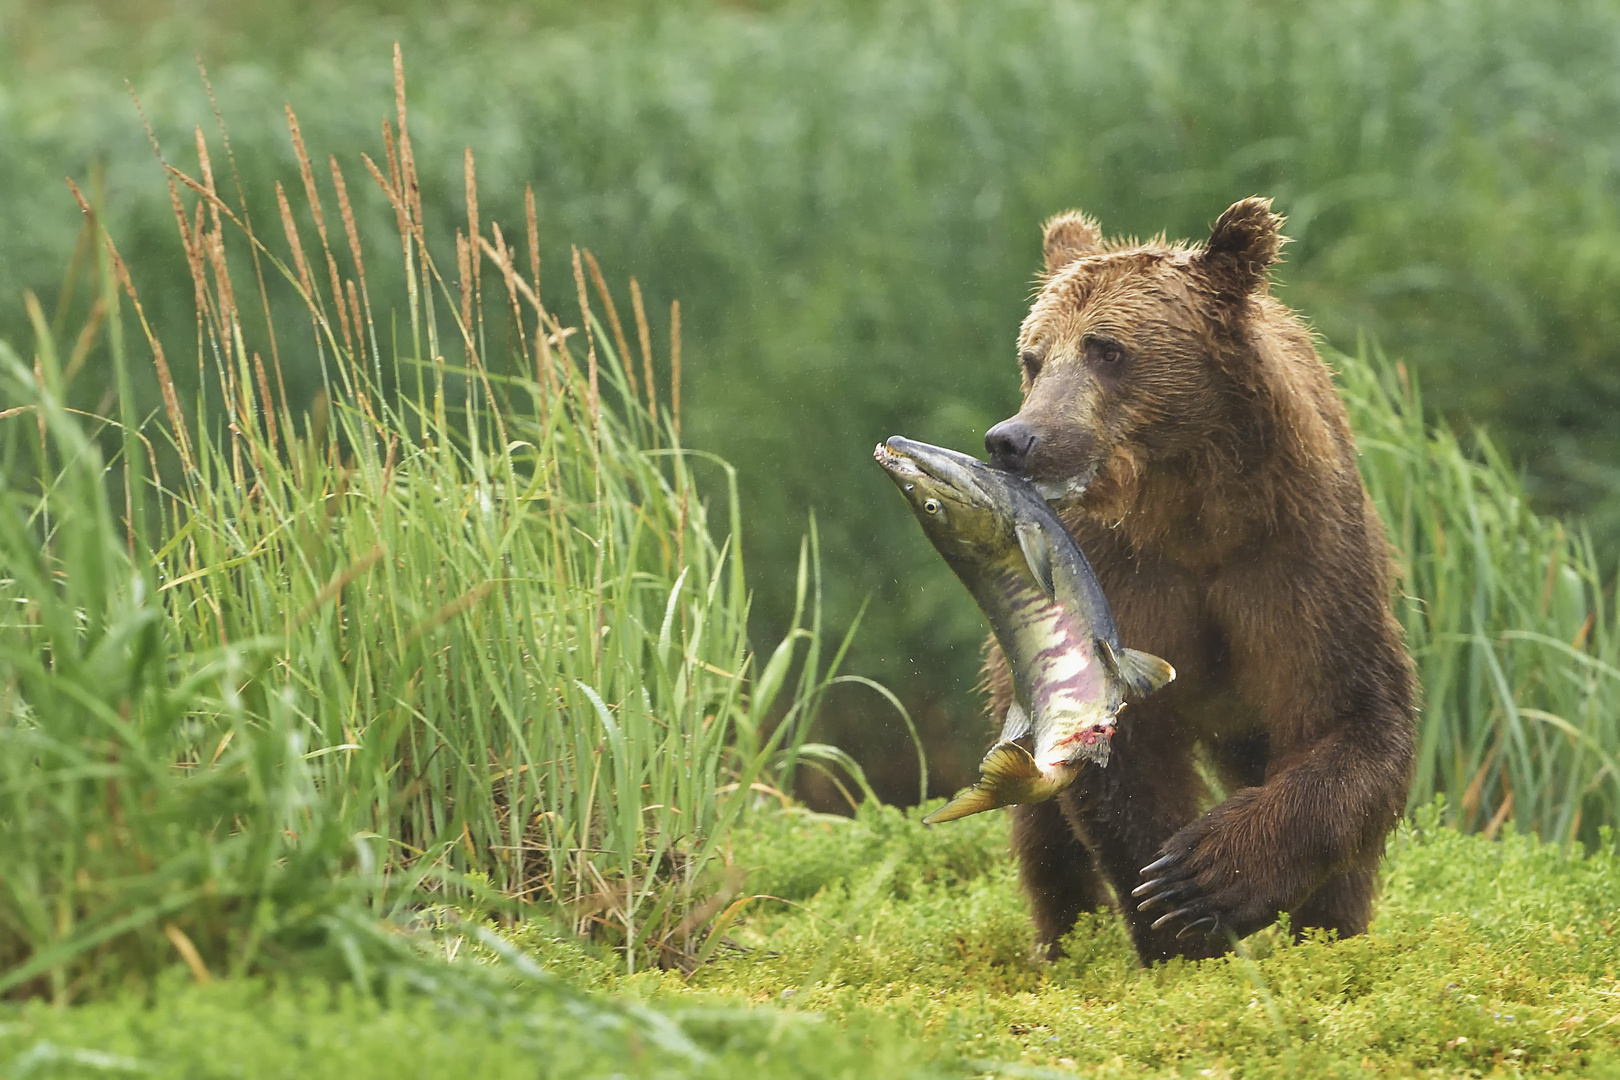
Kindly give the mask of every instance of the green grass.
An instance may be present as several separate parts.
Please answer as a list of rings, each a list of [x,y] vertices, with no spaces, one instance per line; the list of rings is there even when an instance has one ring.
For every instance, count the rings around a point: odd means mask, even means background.
[[[1409,805],[1425,806],[1437,792],[1449,794],[1448,820],[1493,836],[1505,821],[1548,838],[1598,843],[1598,827],[1620,825],[1620,617],[1614,606],[1613,579],[1586,534],[1532,511],[1522,481],[1483,431],[1464,442],[1446,428],[1429,426],[1415,381],[1406,368],[1376,356],[1337,359],[1370,493],[1390,533],[1400,571],[1398,607],[1422,689],[1417,773]]]
[[[1432,410],[1489,426],[1511,461],[1531,463],[1527,490],[1541,509],[1587,508],[1608,577],[1617,549],[1615,295],[1620,94],[1612,60],[1620,9],[1612,0],[1542,3],[1363,0],[1282,5],[1236,0],[1190,6],[1133,0],[982,5],[948,0],[661,7],[652,13],[627,0],[599,21],[568,16],[549,3],[523,6],[376,0],[305,18],[306,6],[195,5],[173,18],[142,20],[113,6],[9,0],[0,107],[0,187],[17,195],[0,208],[0,337],[24,337],[18,294],[28,284],[53,305],[79,222],[58,180],[105,166],[108,221],[143,278],[151,317],[174,354],[192,351],[191,281],[174,243],[167,198],[122,87],[130,77],[171,156],[188,161],[192,125],[214,125],[190,60],[199,48],[214,75],[257,222],[276,231],[273,178],[301,190],[280,107],[292,100],[314,145],[371,145],[391,95],[386,51],[399,37],[417,75],[413,108],[436,148],[422,173],[424,214],[438,225],[463,218],[458,147],[475,147],[493,216],[520,222],[523,184],[535,184],[546,288],[570,293],[569,241],[593,247],[606,265],[638,272],[654,313],[685,303],[691,398],[686,441],[737,462],[762,639],[788,632],[803,522],[813,508],[821,525],[829,622],[844,626],[870,593],[874,597],[853,665],[899,691],[929,742],[937,794],[971,776],[982,728],[971,693],[982,623],[866,460],[871,443],[896,431],[967,449],[1014,407],[1017,382],[1010,347],[1038,258],[1038,221],[1073,204],[1097,213],[1110,230],[1198,237],[1230,200],[1264,191],[1291,217],[1282,295],[1343,349],[1365,330],[1422,376]],[[908,736],[880,701],[838,690],[828,736],[855,749],[890,799],[916,790]],[[283,358],[295,409],[304,409],[320,380],[312,355]],[[357,214],[383,230],[393,211],[356,183]],[[376,266],[373,290],[398,296],[398,271]],[[80,404],[94,409],[104,387],[82,385]]]
[[[875,1075],[903,1078],[963,1075],[939,1049],[904,1039],[884,1018],[868,1017],[835,1031],[819,1017],[751,1009],[739,1000],[707,998],[638,1014],[663,1019],[659,1029],[592,1031],[601,1018],[553,1011],[514,1001],[498,1008],[481,1001],[438,1001],[405,994],[389,1001],[316,982],[267,984],[255,981],[192,985],[178,977],[166,980],[152,1003],[129,998],[59,1011],[42,1005],[0,1010],[0,1060],[15,1077],[149,1076],[166,1078],[231,1077],[243,1080],[443,1078],[470,1076],[505,1078],[645,1077],[741,1080],[762,1075],[810,1080],[857,1080]]]
[[[679,442],[679,397],[655,386],[645,318],[636,310],[643,383],[625,361],[620,320],[593,321],[582,270],[572,328],[541,304],[525,279],[534,273],[487,218],[451,235],[460,272],[447,287],[413,200],[414,168],[402,101],[379,178],[400,214],[388,240],[357,231],[332,179],[309,172],[303,226],[288,206],[273,247],[202,177],[173,173],[178,225],[196,270],[198,364],[213,382],[188,411],[154,351],[166,416],[137,416],[123,343],[126,321],[145,318],[109,238],[91,232],[121,421],[94,420],[115,451],[110,460],[63,402],[77,360],[58,357],[44,313],[34,304],[36,370],[0,348],[12,409],[1,422],[7,461],[31,461],[33,474],[0,490],[0,551],[6,619],[0,626],[0,847],[0,989],[45,994],[62,1004],[140,982],[177,954],[202,975],[298,967],[306,946],[338,955],[364,984],[365,917],[397,917],[429,900],[457,897],[559,923],[612,944],[626,965],[692,965],[712,950],[705,927],[736,888],[720,847],[731,823],[807,761],[840,756],[805,739],[826,684],[813,530],[801,559],[795,627],[764,657],[749,648],[737,492],[728,466],[702,486]],[[318,363],[326,390],[302,417],[280,394],[282,355]],[[409,290],[386,300],[368,287],[364,267],[403,259]],[[258,331],[242,315],[256,293],[264,310],[295,299],[304,316]],[[467,234],[485,242],[482,277],[468,267]]]

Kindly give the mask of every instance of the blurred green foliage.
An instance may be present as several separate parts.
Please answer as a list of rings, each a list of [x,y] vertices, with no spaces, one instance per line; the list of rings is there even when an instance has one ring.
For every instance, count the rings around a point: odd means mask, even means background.
[[[894,431],[968,449],[1017,404],[1011,342],[1037,261],[1039,220],[1074,204],[1098,215],[1110,231],[1198,237],[1229,201],[1258,191],[1275,196],[1293,235],[1280,294],[1343,345],[1364,329],[1423,373],[1430,405],[1448,417],[1489,423],[1510,458],[1529,462],[1530,492],[1543,508],[1585,510],[1606,552],[1620,529],[1619,329],[1620,242],[1620,2],[1225,0],[1191,6],[1160,0],[975,4],[962,0],[737,5],[616,0],[608,5],[428,3],[122,5],[0,1],[0,337],[17,338],[21,286],[51,297],[79,224],[58,178],[103,169],[110,226],[137,272],[159,330],[183,356],[194,334],[189,283],[145,134],[119,89],[129,76],[168,155],[191,167],[191,125],[213,123],[189,53],[208,62],[259,222],[274,223],[272,176],[297,185],[280,106],[292,102],[312,144],[378,145],[367,118],[387,110],[389,42],[402,40],[412,79],[413,129],[424,145],[471,144],[487,191],[505,192],[485,213],[521,221],[515,194],[534,182],[550,274],[567,276],[565,239],[591,246],[609,268],[639,276],[655,313],[679,296],[685,313],[689,441],[738,463],[760,601],[753,614],[761,637],[786,629],[799,541],[809,511],[819,517],[834,624],[874,596],[851,667],[895,686],[919,718],[940,792],[970,773],[982,732],[972,695],[983,623],[867,460],[871,444]],[[834,696],[828,739],[860,748],[878,790],[898,796],[916,783],[904,725],[851,688]],[[461,157],[447,153],[421,164],[428,219],[461,215]],[[297,393],[314,390],[314,365],[284,357]],[[375,198],[358,212],[387,218]]]

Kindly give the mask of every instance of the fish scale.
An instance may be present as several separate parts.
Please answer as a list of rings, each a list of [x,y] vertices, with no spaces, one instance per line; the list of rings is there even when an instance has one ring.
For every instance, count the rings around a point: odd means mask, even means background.
[[[979,780],[924,820],[933,824],[1006,805],[1046,801],[1072,783],[1085,763],[1106,767],[1117,717],[1128,697],[1148,695],[1174,678],[1174,669],[1163,659],[1123,647],[1098,580],[1078,545],[1031,483],[958,452],[896,436],[877,446],[874,455],[907,500],[927,536],[967,588],[989,622],[1011,669],[1014,699],[1000,737],[981,763]]]

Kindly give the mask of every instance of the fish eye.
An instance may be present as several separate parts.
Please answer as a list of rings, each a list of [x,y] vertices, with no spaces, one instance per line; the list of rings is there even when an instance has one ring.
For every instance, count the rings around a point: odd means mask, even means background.
[[[938,500],[931,498],[924,501],[923,507],[926,513],[933,515],[938,513],[941,509],[941,505]]]

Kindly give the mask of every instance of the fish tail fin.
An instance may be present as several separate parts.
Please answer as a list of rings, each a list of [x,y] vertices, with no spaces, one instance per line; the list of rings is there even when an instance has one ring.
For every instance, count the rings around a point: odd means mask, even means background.
[[[1123,647],[1118,656],[1118,670],[1121,679],[1135,696],[1144,697],[1158,690],[1176,678],[1175,669],[1166,661],[1152,654]]]
[[[1030,753],[1016,743],[1003,741],[992,747],[981,763],[978,782],[923,819],[924,824],[937,824],[1008,805],[1016,800],[1018,784],[1038,779],[1042,774]]]
[[[1011,741],[1001,741],[988,751],[980,766],[981,779],[985,782],[997,785],[1011,781],[1036,779],[1041,775],[1033,756],[1023,747]]]
[[[928,825],[939,824],[993,809],[1005,804],[996,801],[992,793],[979,783],[963,791],[940,808],[923,818],[923,824]]]

